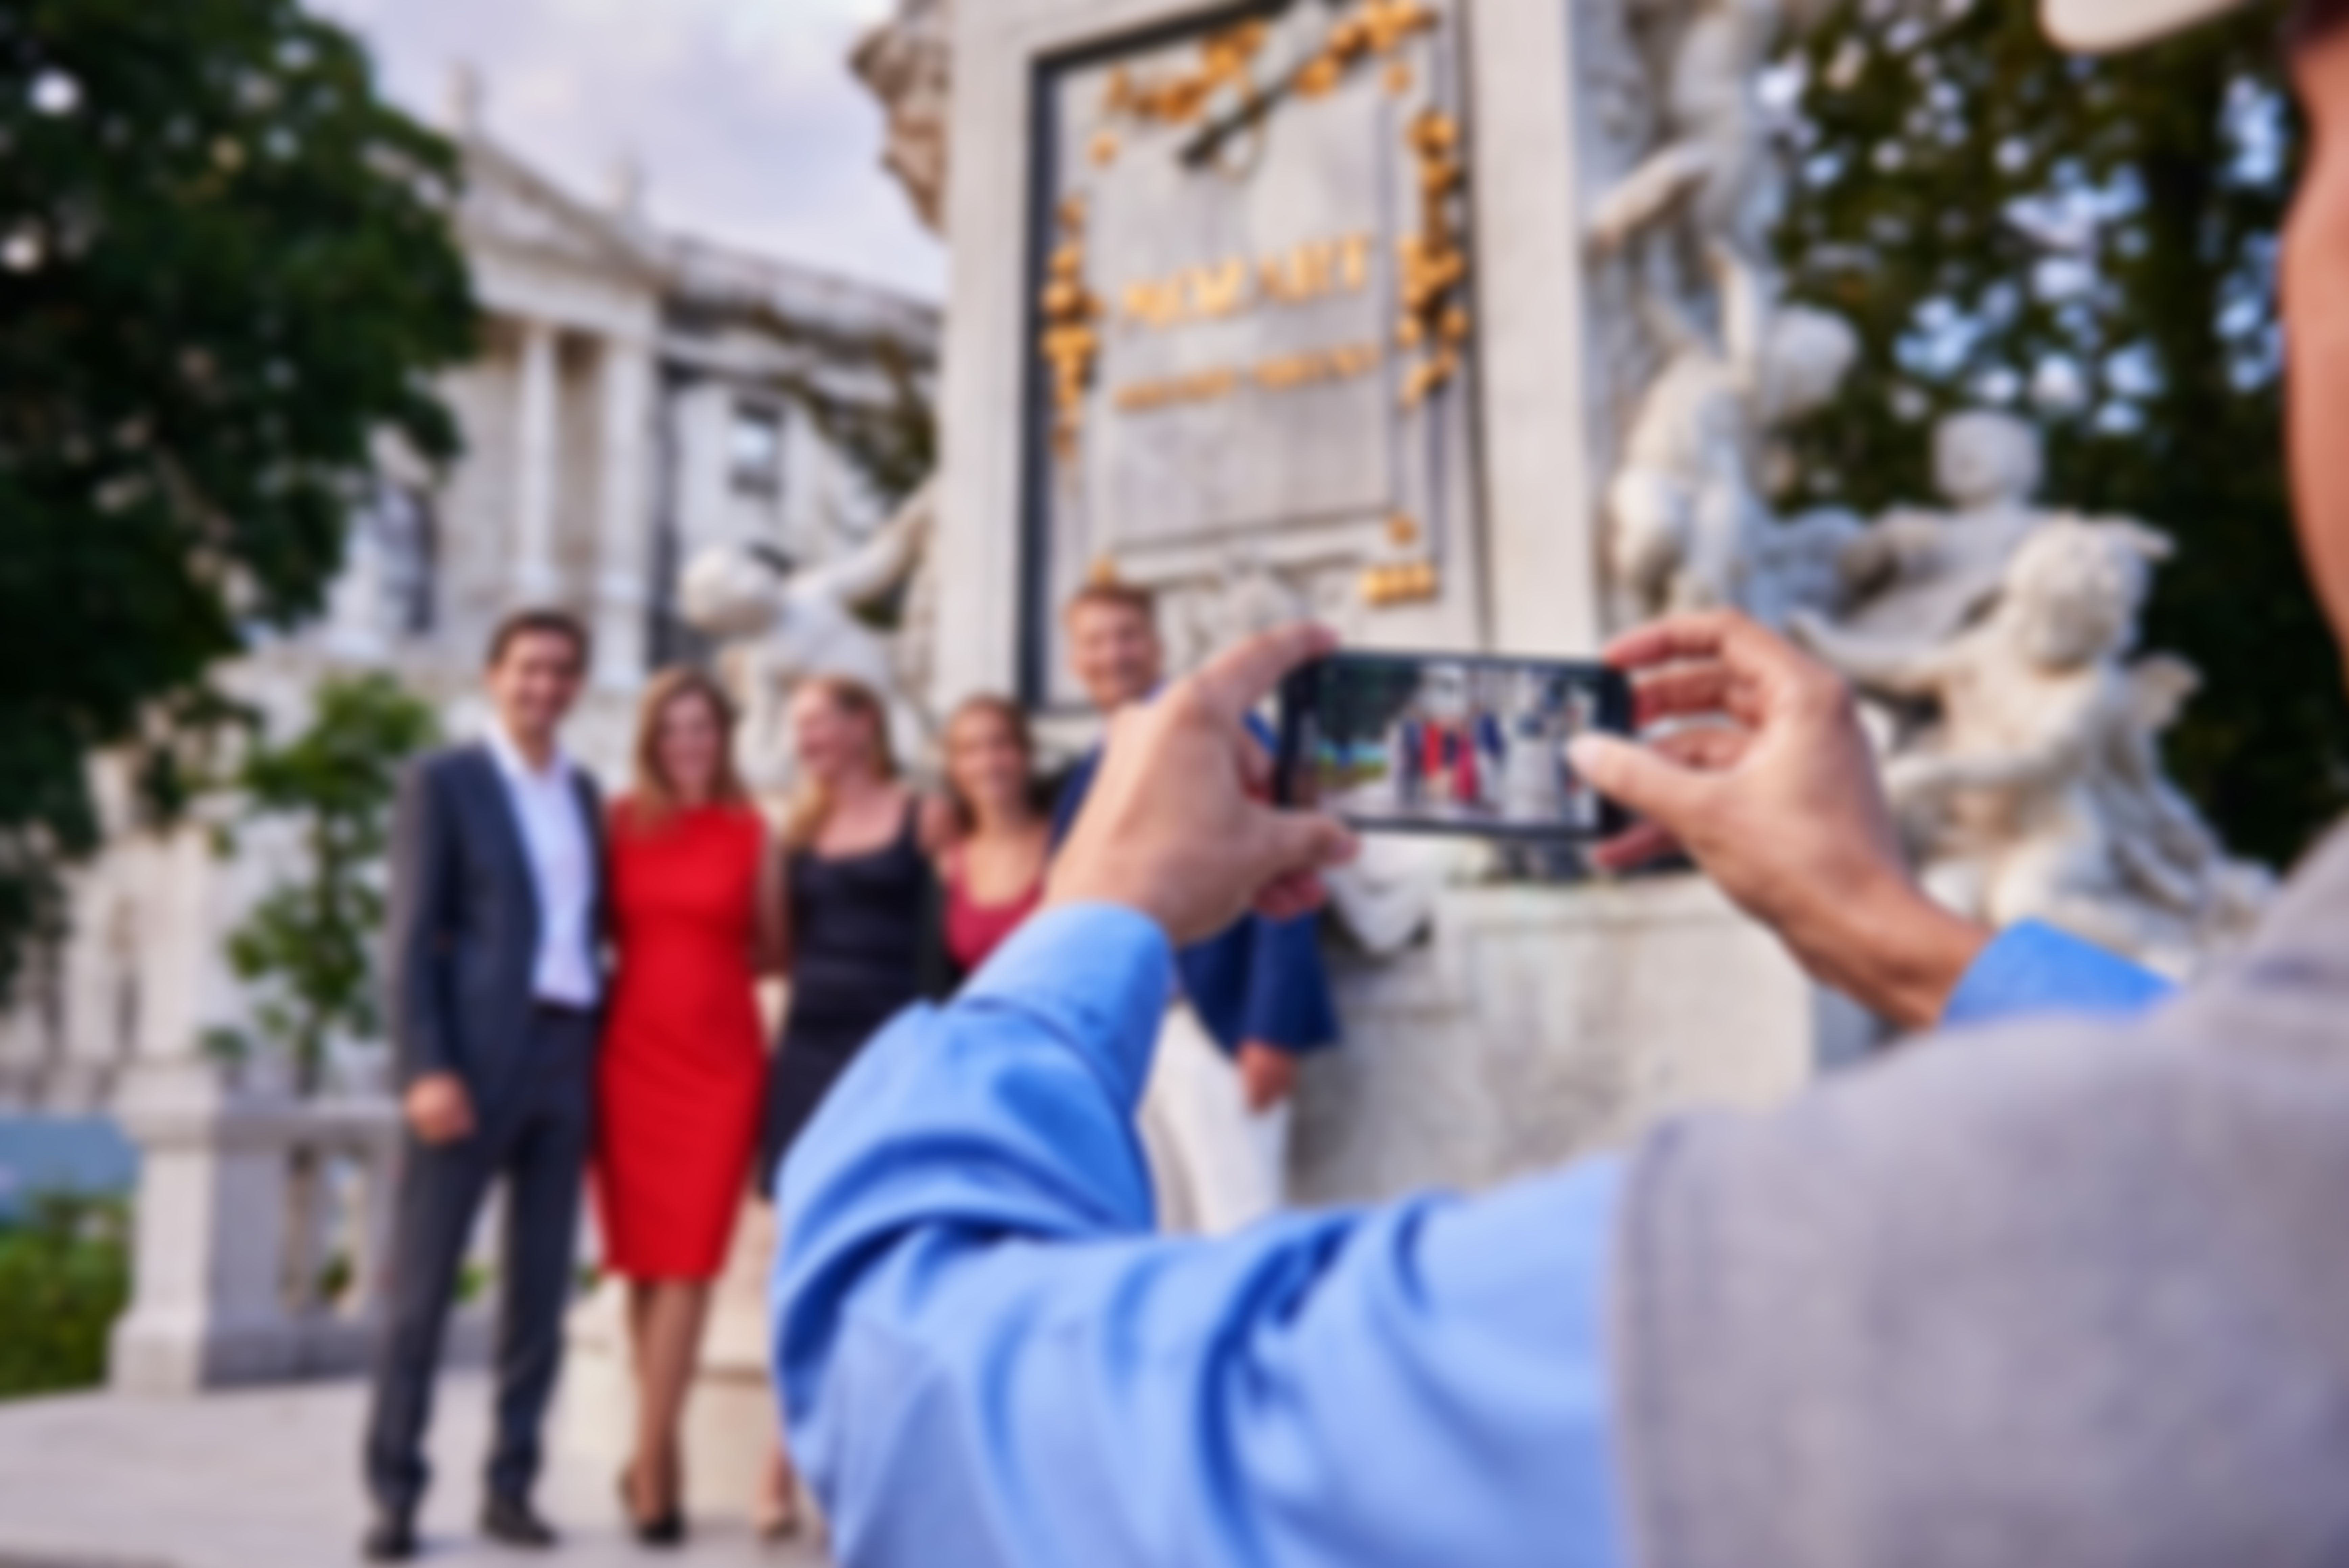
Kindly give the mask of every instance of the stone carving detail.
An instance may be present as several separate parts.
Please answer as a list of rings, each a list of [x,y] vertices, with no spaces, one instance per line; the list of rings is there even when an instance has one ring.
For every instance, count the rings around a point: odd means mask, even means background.
[[[1051,442],[1055,457],[1063,463],[1075,460],[1086,394],[1092,385],[1100,348],[1101,303],[1085,284],[1085,204],[1081,196],[1071,195],[1061,201],[1056,217],[1061,237],[1048,263],[1048,279],[1038,299],[1043,321],[1039,335],[1039,354],[1050,368],[1053,418]]]
[[[737,740],[737,763],[751,790],[769,796],[789,792],[794,773],[786,719],[791,692],[802,679],[815,674],[846,675],[872,688],[889,702],[893,743],[902,762],[917,763],[925,757],[932,725],[926,706],[931,631],[926,620],[935,598],[924,566],[935,510],[934,493],[926,484],[868,540],[849,554],[817,567],[792,568],[756,547],[719,545],[698,552],[681,572],[679,604],[688,623],[723,644],[719,668],[742,714]],[[895,635],[879,631],[863,616],[903,591],[907,624]]]
[[[2002,509],[1929,525],[1920,535],[1934,548],[1912,556],[1940,563],[1888,588],[1837,627],[1812,610],[1796,613],[1796,633],[1871,694],[1930,710],[1894,746],[1885,774],[1897,817],[1931,890],[1953,908],[2000,925],[2029,918],[2047,919],[2176,975],[2246,934],[2270,890],[2265,871],[2229,857],[2207,826],[2162,774],[2158,740],[2197,680],[2189,666],[2163,655],[2129,662],[2151,565],[2170,553],[2167,537],[2131,522],[2031,515],[2011,500]],[[1920,537],[1918,514],[1894,514],[1847,551],[1863,561],[1914,546]],[[1986,561],[2004,556],[1985,611],[1966,625],[1963,608]],[[1943,444],[1944,455],[1993,433],[2012,455],[2011,431],[1977,421]],[[1931,618],[1945,610],[1961,618],[1945,628]]]
[[[1609,341],[1613,366],[1651,353],[1655,369],[1630,382],[1622,444],[1605,494],[1602,575],[1616,625],[1683,609],[1726,605],[1794,630],[1887,706],[1889,784],[1908,839],[1937,896],[1996,923],[2042,917],[2176,973],[2241,935],[2266,895],[2265,873],[2233,860],[2160,772],[2158,739],[2195,682],[2191,670],[2166,657],[2129,660],[2151,563],[2168,554],[2167,539],[2132,523],[2087,521],[2033,509],[2042,465],[2036,433],[2013,417],[1981,410],[1946,420],[1935,432],[1936,477],[1952,509],[1899,508],[1872,526],[1840,510],[1781,520],[1771,509],[1776,431],[1832,398],[1857,353],[1850,326],[1829,313],[1781,303],[1765,242],[1785,180],[1758,76],[1784,31],[1815,20],[1813,0],[1625,0],[1612,52],[1646,65],[1644,107],[1619,67],[1615,119],[1642,134],[1627,172],[1596,196],[1588,231],[1594,263],[1614,256],[1641,344]]]
[[[850,67],[884,105],[888,121],[883,164],[900,182],[923,224],[935,234],[944,234],[952,94],[952,0],[898,0],[895,16],[866,32],[851,55]]]
[[[1849,541],[1838,556],[1839,590],[1855,603],[1844,623],[1851,633],[1931,644],[1951,636],[1980,616],[1996,597],[2012,556],[2034,528],[2054,514],[2032,508],[2044,462],[2037,432],[2023,420],[1989,410],[1951,415],[1937,425],[1933,438],[1936,481],[1952,511],[1899,508]]]
[[[1785,172],[1772,140],[1773,121],[1761,95],[1761,76],[1785,34],[1811,27],[1827,8],[1817,0],[1630,0],[1628,24],[1616,36],[1644,33],[1653,48],[1649,67],[1651,139],[1630,171],[1601,195],[1589,222],[1590,242],[1601,254],[1640,243],[1648,286],[1662,296],[1702,292],[1703,279],[1671,275],[1719,251],[1746,275],[1765,285],[1772,275],[1767,240],[1780,206]]]
[[[1828,513],[1782,524],[1770,511],[1775,431],[1833,397],[1857,352],[1850,326],[1826,311],[1783,305],[1767,241],[1787,176],[1759,83],[1784,36],[1813,26],[1824,7],[1816,0],[1624,0],[1596,18],[1589,75],[1608,127],[1629,153],[1629,167],[1594,196],[1586,230],[1592,265],[1628,303],[1627,321],[1600,327],[1624,431],[1604,504],[1602,566],[1609,618],[1619,626],[1673,610],[1724,605],[1745,608],[1775,625],[1798,606],[1833,599],[1838,551],[1857,529],[1856,519]]]
[[[1607,499],[1607,575],[1615,618],[1622,624],[1672,611],[1724,606],[1748,608],[1775,622],[1791,600],[1809,597],[1779,579],[1799,575],[1816,543],[1834,545],[1845,532],[1832,520],[1808,520],[1785,538],[1764,497],[1765,447],[1772,432],[1831,399],[1857,354],[1857,338],[1847,323],[1830,313],[1796,306],[1764,314],[1746,275],[1722,251],[1716,257],[1724,285],[1722,346],[1649,296],[1651,329],[1671,347],[1639,403]]]

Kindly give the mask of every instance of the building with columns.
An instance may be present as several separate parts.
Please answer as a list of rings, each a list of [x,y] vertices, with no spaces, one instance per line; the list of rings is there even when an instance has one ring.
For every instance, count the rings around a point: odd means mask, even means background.
[[[452,736],[477,728],[480,654],[497,618],[523,604],[557,604],[581,616],[595,631],[594,681],[570,737],[575,752],[610,784],[621,783],[635,690],[654,667],[699,651],[673,609],[678,565],[707,543],[756,544],[780,563],[816,564],[859,542],[888,510],[835,438],[843,426],[903,418],[931,387],[940,324],[932,304],[660,230],[647,219],[640,180],[624,168],[595,201],[562,190],[487,134],[472,84],[459,78],[449,118],[469,173],[457,226],[484,317],[480,355],[443,386],[464,435],[465,454],[441,474],[387,452],[385,482],[352,527],[349,563],[317,625],[258,650],[224,677],[282,735],[299,725],[315,682],[335,670],[385,669],[437,702]],[[0,1026],[0,1109],[84,1113],[111,1106],[133,1064],[195,1079],[211,1071],[200,1046],[208,1031],[243,1023],[246,1002],[221,955],[222,940],[248,902],[282,872],[285,849],[266,829],[240,833],[237,855],[219,857],[200,826],[161,836],[132,828],[127,784],[99,763],[101,794],[119,830],[115,846],[76,877],[72,937],[32,972]]]

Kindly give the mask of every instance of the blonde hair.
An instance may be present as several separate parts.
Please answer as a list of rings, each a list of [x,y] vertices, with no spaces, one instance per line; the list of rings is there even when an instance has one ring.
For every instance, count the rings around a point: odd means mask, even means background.
[[[794,701],[802,691],[821,692],[843,715],[864,722],[872,737],[872,760],[876,773],[884,781],[895,781],[901,775],[892,742],[886,708],[881,697],[870,687],[852,678],[835,674],[817,674],[803,679],[793,693]],[[821,834],[833,805],[829,790],[814,778],[803,780],[788,808],[781,836],[785,849],[794,851],[809,848]]]
[[[1062,609],[1063,625],[1071,622],[1081,610],[1090,607],[1115,608],[1136,615],[1155,629],[1157,625],[1156,596],[1149,588],[1113,578],[1089,581],[1067,600]]]
[[[977,810],[953,778],[950,760],[953,732],[967,718],[983,714],[994,717],[1007,728],[1028,765],[1032,783],[1036,748],[1027,711],[1012,700],[999,695],[982,693],[967,698],[951,713],[943,732],[949,763],[944,771],[946,792],[958,830],[968,833],[977,826]]]
[[[680,809],[674,782],[666,776],[659,757],[660,731],[668,708],[681,700],[698,700],[706,703],[719,728],[720,745],[709,803],[733,805],[748,798],[735,766],[733,742],[736,718],[731,702],[715,679],[700,669],[677,665],[656,673],[640,698],[632,756],[632,779],[626,811],[633,826],[642,828],[658,826]]]

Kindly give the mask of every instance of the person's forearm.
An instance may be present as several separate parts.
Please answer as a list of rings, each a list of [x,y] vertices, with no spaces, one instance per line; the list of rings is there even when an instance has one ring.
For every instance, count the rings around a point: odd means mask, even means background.
[[[1781,932],[1812,976],[1905,1030],[1924,1028],[1939,1021],[1954,989],[1992,938],[1991,928],[1949,911],[1908,880],[1887,876],[1846,899],[1822,900],[1808,909],[1802,926]]]

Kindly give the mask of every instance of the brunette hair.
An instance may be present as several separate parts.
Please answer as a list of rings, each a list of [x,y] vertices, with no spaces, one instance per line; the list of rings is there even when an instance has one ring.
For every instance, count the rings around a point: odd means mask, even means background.
[[[966,699],[951,713],[943,731],[949,764],[943,770],[946,794],[959,832],[968,833],[977,826],[977,810],[954,780],[951,766],[951,741],[954,728],[968,717],[984,714],[995,718],[1008,729],[1029,768],[1030,805],[1040,805],[1040,793],[1035,779],[1036,747],[1028,712],[1017,701],[997,694],[978,694]]]
[[[1072,620],[1081,610],[1090,607],[1112,607],[1136,614],[1155,629],[1157,618],[1155,596],[1149,588],[1113,579],[1090,581],[1068,600],[1063,608],[1063,624]]]
[[[496,670],[514,642],[526,636],[551,635],[566,639],[574,650],[575,669],[584,672],[591,659],[592,639],[585,624],[568,611],[549,607],[532,607],[510,612],[496,624],[486,650],[485,669]]]
[[[720,744],[710,804],[736,805],[748,798],[734,763],[733,743],[736,718],[732,703],[716,680],[702,669],[675,665],[655,674],[640,700],[632,753],[632,778],[627,811],[633,826],[650,828],[666,821],[679,809],[678,792],[664,772],[659,758],[660,730],[668,710],[679,701],[697,700],[706,703],[719,731]]]
[[[877,772],[884,780],[895,781],[901,775],[892,742],[888,713],[883,700],[872,688],[850,677],[827,673],[809,676],[800,682],[792,696],[810,690],[823,694],[842,713],[866,722],[873,739],[873,759]],[[812,778],[803,781],[789,807],[781,839],[787,850],[808,848],[821,833],[833,806],[830,792]]]

